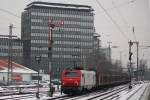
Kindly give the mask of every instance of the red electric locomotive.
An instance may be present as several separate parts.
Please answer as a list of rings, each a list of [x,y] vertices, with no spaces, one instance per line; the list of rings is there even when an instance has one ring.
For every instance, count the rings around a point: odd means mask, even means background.
[[[96,73],[94,71],[80,70],[65,70],[62,72],[61,79],[61,86],[62,92],[66,93],[67,94],[75,93],[79,93],[83,91],[84,90],[91,90],[96,84]]]
[[[101,87],[113,86],[122,84],[130,82],[129,75],[125,72],[112,72],[106,73],[98,71],[97,72],[89,70],[81,70],[77,69],[71,70],[65,70],[67,69],[63,70],[62,74],[61,75],[61,89],[63,93],[70,94],[74,94],[81,93],[83,91],[88,91],[92,89],[101,89]]]

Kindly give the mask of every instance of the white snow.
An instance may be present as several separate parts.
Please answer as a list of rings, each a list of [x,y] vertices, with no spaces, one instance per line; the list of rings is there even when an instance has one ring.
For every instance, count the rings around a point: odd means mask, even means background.
[[[143,94],[148,85],[148,83],[144,83],[142,84],[138,84],[134,86],[133,87],[131,90],[122,91],[120,94],[119,99],[117,100],[139,100],[139,99]]]
[[[53,94],[53,97],[49,97],[46,95],[43,96],[39,98],[39,99],[35,97],[31,98],[21,99],[24,100],[45,100],[56,97],[64,96],[66,94],[62,94],[59,92],[57,92]]]
[[[36,75],[37,72],[26,67],[22,66],[20,67],[22,68],[17,67],[19,68],[15,67],[13,70],[13,72],[16,73],[27,73],[25,74],[30,73],[35,73]],[[7,73],[8,71],[8,69],[6,67],[4,70],[0,70],[1,73]]]
[[[150,83],[143,83],[145,82],[139,84],[133,85],[133,88],[132,89],[128,89],[123,91],[118,94],[113,95],[115,96],[116,95],[120,95],[112,100],[138,100],[142,97],[146,95],[143,94],[149,94],[144,92],[146,91],[144,90],[148,90],[147,89],[150,84]],[[63,96],[66,94],[62,94],[58,91],[59,92],[55,92],[53,95],[53,97],[48,97],[47,93],[46,92],[42,94],[41,92],[40,95],[40,99],[38,99],[34,96],[37,96],[34,94],[27,94],[24,96],[28,96],[29,95],[29,97],[23,98],[20,100],[48,100],[46,99],[57,97]],[[0,97],[0,99],[3,99],[12,97],[12,99],[14,98],[15,100],[15,97],[20,97],[24,95],[11,95],[11,96]],[[96,94],[93,93],[93,94],[86,97],[83,96],[83,99],[80,99],[80,100],[85,100],[91,96],[98,95]],[[41,89],[39,90],[43,91],[46,89]],[[112,90],[107,90],[109,91],[105,91],[105,93],[110,91]],[[0,90],[4,90],[1,88],[0,86]],[[113,88],[116,89],[120,87],[118,87]],[[79,99],[78,97],[78,100],[79,100]]]
[[[0,91],[4,90],[2,89],[4,88],[0,87]]]

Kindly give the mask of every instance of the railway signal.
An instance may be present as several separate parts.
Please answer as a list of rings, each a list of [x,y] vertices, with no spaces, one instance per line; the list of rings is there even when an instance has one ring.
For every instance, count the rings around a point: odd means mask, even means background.
[[[131,40],[130,39],[129,46],[129,63],[130,61],[129,72],[130,80],[129,89],[133,88],[132,87],[131,82],[132,76],[131,69],[132,61],[131,63],[133,53],[131,52],[131,48],[133,44]]]
[[[138,67],[140,66],[138,66],[139,60],[138,56],[139,48],[139,42],[138,41],[134,41],[134,42],[130,40],[129,43],[129,58],[130,64],[130,68],[131,70],[131,65],[132,63],[131,62],[133,53],[131,52],[131,48],[133,44],[136,44],[137,46],[137,82],[139,79],[139,71],[138,73],[139,69]],[[131,79],[131,71],[129,71],[130,73],[130,81]],[[129,88],[131,88],[130,85]]]
[[[129,52],[129,60],[132,60],[132,57],[133,53],[131,52]]]
[[[51,97],[52,97],[52,93],[53,93],[51,85],[51,79],[52,73],[51,75],[52,69],[52,65],[51,67],[52,63],[52,50],[51,50],[53,42],[54,42],[52,36],[53,38],[53,29],[56,27],[60,27],[64,26],[64,21],[57,22],[53,23],[55,22],[53,20],[49,20],[48,22],[49,32],[48,45],[48,52],[49,62],[49,66],[50,78],[49,76],[50,80],[49,86],[50,84],[49,89],[49,93],[47,94]]]

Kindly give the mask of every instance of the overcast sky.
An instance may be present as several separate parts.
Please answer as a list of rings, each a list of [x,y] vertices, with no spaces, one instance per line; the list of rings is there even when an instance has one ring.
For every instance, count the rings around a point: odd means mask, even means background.
[[[95,0],[37,0],[39,1],[58,2],[62,3],[66,3],[83,4],[90,5],[94,8],[95,18],[95,22],[96,32],[100,34],[101,36],[102,46],[108,46],[107,42],[110,41],[112,42],[111,46],[118,46],[118,48],[116,48],[112,49],[112,58],[115,59],[120,59],[119,52],[122,51],[122,59],[124,63],[128,60],[128,42],[130,39],[135,41],[136,40],[140,41],[140,45],[150,46],[150,10],[149,6],[150,4],[149,0],[98,0],[100,3],[105,9],[109,15],[118,26],[115,25],[110,18],[103,10],[98,4],[99,3]],[[8,29],[9,24],[12,23],[16,28],[13,29],[13,35],[18,35],[16,36],[20,37],[21,32],[21,18],[20,20],[21,12],[23,11],[27,4],[33,1],[38,1],[36,0],[0,0],[0,34],[8,34],[9,30]],[[141,48],[140,46],[139,53],[139,58],[147,59],[148,61],[149,66],[150,64],[150,56],[149,58],[150,52],[150,47],[149,49]],[[12,15],[2,11],[2,10],[6,10],[11,12],[17,16],[12,16]],[[134,54],[133,57],[136,57],[136,46],[133,46],[133,50]],[[135,28],[135,35],[133,35],[132,30],[133,25]]]

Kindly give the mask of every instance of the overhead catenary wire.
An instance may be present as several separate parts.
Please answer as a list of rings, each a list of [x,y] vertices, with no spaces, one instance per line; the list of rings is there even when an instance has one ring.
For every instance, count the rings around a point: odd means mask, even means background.
[[[121,19],[127,28],[129,26],[128,22],[126,20],[123,16],[119,9],[116,5],[114,1],[112,1],[112,3],[114,7],[115,8],[116,8],[117,13],[118,13],[121,18]]]
[[[102,9],[105,13],[110,19],[116,27],[127,41],[129,41],[129,39],[126,35],[122,30],[115,20],[113,19],[107,11],[98,0],[96,0],[97,3]]]
[[[104,8],[100,3],[98,0],[96,0],[97,2],[107,15],[109,17],[119,30],[124,36],[125,38],[129,40],[127,36],[125,34],[121,29],[120,27],[116,22],[108,13],[106,9],[104,9]],[[2,11],[16,17],[20,19],[21,19],[21,17],[7,10],[0,8],[0,11]],[[130,2],[126,2],[126,4],[129,4],[131,1]],[[29,2],[33,0],[31,0],[26,1]],[[131,0],[133,1],[131,2],[137,1],[135,0]],[[124,3],[120,4],[123,5],[123,4]]]
[[[128,27],[128,22],[126,20],[123,16],[119,9],[116,5],[114,1],[112,1],[112,3],[114,7],[114,9],[115,7],[118,14],[119,14],[124,24]]]
[[[112,10],[116,8],[116,9],[118,13],[121,17],[121,19],[122,19],[124,24],[125,24],[127,28],[129,27],[133,29],[132,30],[133,37],[135,40],[136,41],[137,41],[135,33],[133,32],[134,28],[133,27],[135,26],[131,27],[133,26],[130,27],[128,23],[124,17],[123,16],[119,9],[119,8],[132,3],[136,3],[134,2],[138,0],[129,0],[131,1],[127,1],[120,4],[117,4],[117,5],[113,2],[111,3],[115,6],[110,8],[108,8],[104,10],[108,11]],[[103,10],[102,12],[104,12]]]
[[[19,19],[21,19],[21,17],[16,14],[13,13],[7,10],[0,8],[0,11],[4,12],[13,16]]]
[[[116,9],[117,13],[120,15],[121,19],[127,28],[129,27],[129,25],[127,21],[123,16],[119,9],[116,5],[114,1],[112,1],[112,3]],[[134,32],[134,27],[133,25],[132,30],[133,37],[136,41],[136,36]],[[133,1],[129,1],[132,2],[133,4]],[[133,0],[135,1],[137,0]]]
[[[13,16],[20,20],[21,20],[21,17],[16,14],[2,8],[0,8],[0,12],[1,11],[8,14]],[[16,22],[19,24],[22,24],[18,22]],[[16,29],[18,28],[16,27],[15,27]],[[16,34],[18,34],[17,32]]]
[[[119,8],[124,6],[135,2],[137,0],[132,0],[130,1],[124,2],[117,5],[116,6],[116,7],[112,7],[105,9],[108,11],[115,9],[113,8],[119,7]],[[102,10],[102,12],[103,12],[103,11]]]

